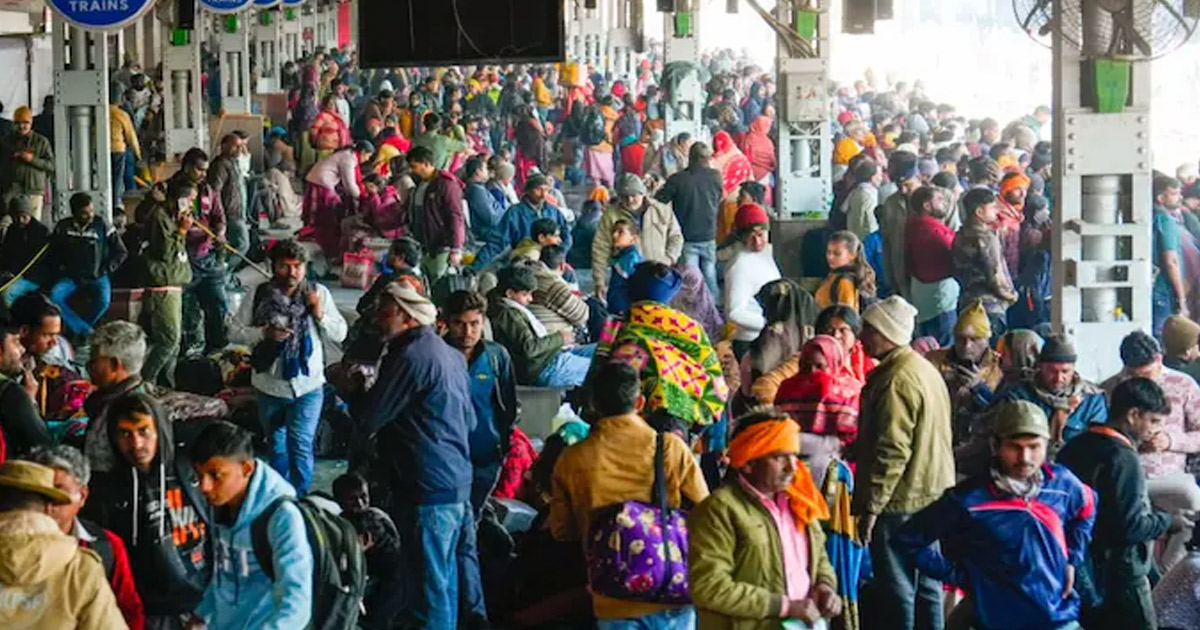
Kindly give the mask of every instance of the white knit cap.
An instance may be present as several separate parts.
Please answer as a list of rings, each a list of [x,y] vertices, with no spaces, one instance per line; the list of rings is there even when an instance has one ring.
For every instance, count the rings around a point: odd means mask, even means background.
[[[915,318],[919,311],[902,297],[894,295],[886,299],[876,302],[868,307],[862,315],[863,320],[877,330],[886,338],[893,343],[900,346],[905,346],[912,342],[915,325]]]

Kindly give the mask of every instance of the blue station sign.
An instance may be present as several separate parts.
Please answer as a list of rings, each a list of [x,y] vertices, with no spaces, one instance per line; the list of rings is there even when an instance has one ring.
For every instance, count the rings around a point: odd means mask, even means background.
[[[122,29],[132,24],[154,6],[156,0],[47,0],[48,4],[65,20],[75,26],[88,30],[102,31]]]
[[[254,0],[199,0],[199,4],[205,9],[213,13],[224,14],[235,13],[240,12],[248,8],[253,4]]]

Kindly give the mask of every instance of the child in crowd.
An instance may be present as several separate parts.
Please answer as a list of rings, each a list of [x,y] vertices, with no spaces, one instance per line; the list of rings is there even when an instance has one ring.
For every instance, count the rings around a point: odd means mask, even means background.
[[[608,310],[612,314],[626,315],[631,307],[628,289],[628,280],[638,265],[644,261],[639,245],[639,233],[636,225],[622,218],[613,225],[613,253],[611,261],[611,269],[610,280],[606,296]]]
[[[831,271],[814,296],[819,308],[824,309],[836,304],[846,305],[857,311],[861,311],[860,296],[875,297],[875,274],[866,260],[863,247],[857,236],[849,231],[844,230],[833,233],[827,241],[826,260]]]

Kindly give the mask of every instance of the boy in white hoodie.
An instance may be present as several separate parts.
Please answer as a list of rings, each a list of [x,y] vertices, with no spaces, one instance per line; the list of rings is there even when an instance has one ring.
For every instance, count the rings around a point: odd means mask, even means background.
[[[781,273],[775,261],[769,239],[769,215],[760,205],[751,203],[740,207],[735,218],[735,228],[740,242],[739,249],[725,270],[724,305],[728,321],[738,326],[733,341],[734,352],[739,359],[758,336],[765,324],[762,308],[755,298],[761,288],[768,283],[781,278]]]

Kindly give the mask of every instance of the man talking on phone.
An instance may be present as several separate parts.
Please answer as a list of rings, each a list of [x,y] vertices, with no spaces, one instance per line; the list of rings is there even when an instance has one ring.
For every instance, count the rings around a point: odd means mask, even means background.
[[[173,386],[175,366],[180,347],[182,324],[183,287],[192,281],[192,272],[186,246],[186,235],[195,223],[190,211],[198,193],[194,183],[181,178],[172,181],[167,188],[165,198],[152,197],[152,206],[145,221],[146,246],[143,252],[146,262],[147,280],[143,301],[143,312],[148,344],[148,351],[142,370],[142,377],[147,383]]]
[[[260,416],[270,431],[272,447],[271,466],[293,485],[300,496],[306,494],[311,484],[314,464],[313,445],[323,406],[326,362],[323,341],[339,345],[347,335],[347,323],[338,310],[329,290],[321,284],[307,282],[307,252],[297,241],[289,239],[276,244],[269,252],[273,275],[272,279],[248,292],[231,326],[231,341],[251,346],[252,384],[258,393]]]

